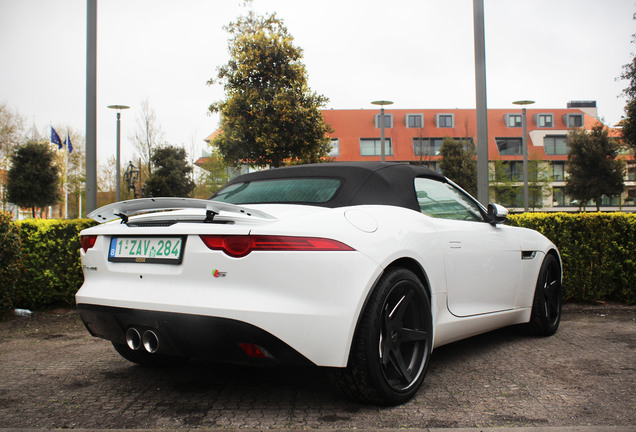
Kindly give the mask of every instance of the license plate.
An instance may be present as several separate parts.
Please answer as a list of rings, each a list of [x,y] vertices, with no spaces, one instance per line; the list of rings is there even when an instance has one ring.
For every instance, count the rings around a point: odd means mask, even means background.
[[[108,260],[112,262],[162,263],[165,264],[181,264],[185,241],[185,237],[126,237],[112,237],[110,243],[108,255]]]

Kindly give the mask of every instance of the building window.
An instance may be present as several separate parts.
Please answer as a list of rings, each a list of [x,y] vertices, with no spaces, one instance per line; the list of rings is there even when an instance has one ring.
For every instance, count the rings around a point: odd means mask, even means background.
[[[496,138],[496,142],[498,150],[500,155],[522,155],[522,138]]]
[[[423,126],[423,115],[421,114],[407,114],[405,119],[405,123],[407,128],[422,128]]]
[[[384,117],[384,127],[387,128],[392,128],[393,126],[393,115],[391,114],[386,114],[385,112]],[[380,128],[382,127],[380,120],[381,114],[376,114],[374,118],[375,126],[375,127]]]
[[[420,164],[419,165],[427,168],[440,174],[442,174],[438,163],[433,161],[425,161],[427,162],[423,162]]]
[[[621,196],[613,196],[609,197],[604,195],[601,199],[601,205],[604,206],[620,206],[621,204]],[[589,205],[592,206],[591,202]]]
[[[417,156],[439,156],[441,151],[441,147],[445,138],[412,138],[413,148],[414,154]],[[474,152],[475,150],[475,145],[472,138],[453,138],[453,139],[462,143],[465,151]]]
[[[560,207],[568,205],[569,204],[565,201],[569,201],[566,196],[564,187],[554,187],[553,190],[552,199],[552,203],[553,207]]]
[[[503,117],[505,117],[506,126],[509,127],[522,127],[522,115],[520,114],[507,114]]]
[[[568,155],[568,149],[567,136],[563,135],[561,136],[544,136],[544,150],[547,155]]]
[[[463,143],[464,150],[468,152],[474,152],[477,150],[476,149],[473,138],[455,138],[455,140],[457,140]]]
[[[632,187],[628,187],[627,189],[626,187],[627,196],[624,201],[624,205],[636,205],[636,188]]]
[[[503,168],[503,174],[506,180],[519,181],[523,181],[523,161],[507,161],[502,164]]]
[[[565,181],[565,162],[550,162],[549,164],[548,173],[549,179],[552,181]]]
[[[332,138],[331,141],[331,149],[328,154],[329,157],[338,157],[339,155],[339,139],[337,138]]]
[[[439,128],[453,128],[454,126],[454,114],[438,114],[435,116],[436,120],[436,126]]]
[[[570,128],[583,127],[584,123],[583,122],[583,114],[566,114],[564,117],[564,122],[565,120],[566,127]]]
[[[360,138],[360,156],[381,156],[381,138]],[[392,147],[391,138],[385,138],[385,155],[389,156],[393,155],[393,151]]]
[[[553,115],[551,114],[538,114],[536,118],[536,123],[538,127],[546,128],[550,128],[554,126],[553,121]]]
[[[412,138],[414,153],[417,156],[439,156],[443,138]]]
[[[628,181],[636,181],[636,164],[634,163],[628,163],[626,166],[626,173],[625,180]]]

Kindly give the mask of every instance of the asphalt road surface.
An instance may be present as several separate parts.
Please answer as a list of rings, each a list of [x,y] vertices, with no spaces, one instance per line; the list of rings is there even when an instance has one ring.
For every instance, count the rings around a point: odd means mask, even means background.
[[[362,405],[348,399],[337,391],[325,370],[317,368],[273,368],[261,369],[195,362],[174,369],[147,369],[132,364],[121,358],[107,341],[90,337],[74,311],[60,311],[0,322],[0,428],[119,428],[230,429],[247,428],[272,429],[362,429],[504,427],[619,426],[636,429],[636,307],[613,305],[588,306],[566,305],[560,330],[551,338],[535,338],[522,335],[510,327],[436,349],[424,385],[412,401],[399,407],[386,408]]]

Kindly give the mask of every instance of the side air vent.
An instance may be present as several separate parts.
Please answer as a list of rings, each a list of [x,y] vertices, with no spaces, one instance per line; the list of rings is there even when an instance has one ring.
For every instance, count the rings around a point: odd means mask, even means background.
[[[536,251],[522,251],[522,260],[531,260],[535,258],[537,253]]]

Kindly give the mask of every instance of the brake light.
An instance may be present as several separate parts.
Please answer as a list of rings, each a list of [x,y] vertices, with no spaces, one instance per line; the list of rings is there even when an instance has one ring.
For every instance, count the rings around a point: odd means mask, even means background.
[[[96,239],[97,239],[97,235],[83,235],[80,237],[81,247],[83,249],[85,253],[86,252],[95,245]]]
[[[238,343],[239,346],[243,352],[251,358],[258,359],[262,359],[273,358],[265,349],[255,344],[243,343]]]
[[[309,237],[281,236],[255,235],[200,235],[201,239],[208,248],[214,250],[220,250],[230,256],[238,258],[248,255],[251,251],[353,251],[354,249],[343,243],[335,240],[323,238]]]

